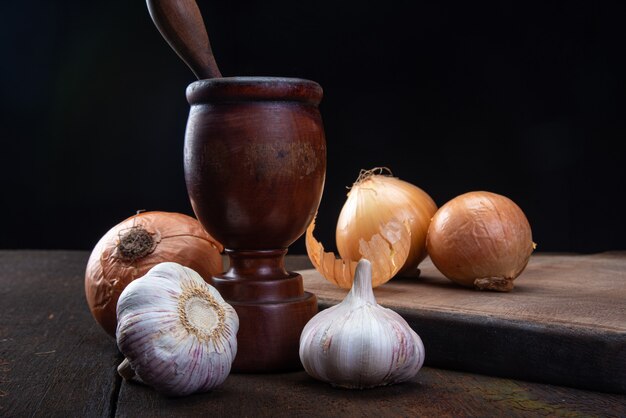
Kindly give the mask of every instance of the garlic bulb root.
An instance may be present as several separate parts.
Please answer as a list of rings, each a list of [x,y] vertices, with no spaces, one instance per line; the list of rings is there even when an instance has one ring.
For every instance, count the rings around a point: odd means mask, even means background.
[[[173,262],[165,262],[156,265],[144,276],[130,283],[120,295],[117,311],[118,318],[117,335],[118,348],[127,357],[118,370],[124,378],[133,377],[127,369],[129,364],[140,380],[166,395],[179,396],[206,391],[221,384],[228,375],[237,350],[236,334],[239,326],[239,320],[233,308],[225,302],[216,289],[209,285],[193,270]]]
[[[363,389],[403,382],[412,379],[423,366],[425,351],[421,339],[410,327],[402,317],[395,312],[377,304],[372,290],[371,277],[371,263],[363,258],[357,265],[353,285],[345,299],[340,303],[319,313],[309,321],[303,330],[300,341],[299,355],[306,372],[312,377],[338,387],[357,389]]]

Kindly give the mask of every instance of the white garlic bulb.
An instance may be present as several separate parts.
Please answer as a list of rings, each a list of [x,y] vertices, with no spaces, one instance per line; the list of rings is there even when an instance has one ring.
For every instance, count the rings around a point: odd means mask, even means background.
[[[130,283],[120,295],[117,308],[118,323],[116,333],[118,347],[126,358],[117,370],[127,379],[135,374],[140,380],[166,395],[179,396],[206,391],[219,385],[227,378],[237,351],[236,333],[239,327],[239,319],[233,308],[225,302],[217,290],[205,282],[200,275],[193,270],[173,262],[163,262],[150,269],[146,275]]]
[[[423,344],[420,338],[400,315],[393,311],[377,304],[372,290],[371,265],[368,260],[362,258],[358,263],[352,288],[344,300],[339,304],[320,312],[307,323],[301,335],[299,352],[301,361],[307,373],[313,377],[339,387],[363,389],[406,381],[414,377],[423,365],[425,352]]]

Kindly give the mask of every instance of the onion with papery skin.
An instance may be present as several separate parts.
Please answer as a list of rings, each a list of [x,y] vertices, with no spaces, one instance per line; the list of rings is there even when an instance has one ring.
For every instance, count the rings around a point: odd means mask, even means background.
[[[88,304],[93,317],[108,334],[114,337],[117,323],[116,314],[117,301],[124,288],[132,281],[144,275],[153,267],[162,262],[175,262],[194,270],[206,280],[223,271],[222,255],[223,246],[212,238],[204,229],[198,220],[188,215],[172,212],[151,211],[139,213],[121,222],[109,230],[98,242],[92,251],[85,271],[85,291]]]
[[[351,190],[339,216],[336,231],[337,248],[341,259],[337,260],[333,253],[325,253],[322,245],[313,238],[314,222],[308,227],[306,242],[308,255],[316,269],[328,280],[345,289],[350,289],[357,262],[362,258],[370,260],[372,267],[372,277],[373,287],[379,286],[398,274],[418,275],[417,265],[426,257],[425,240],[429,222],[438,208],[430,196],[417,186],[389,175],[383,175],[384,168],[375,168],[371,170],[362,170]]]
[[[407,221],[411,232],[411,241],[409,255],[397,274],[417,275],[417,268],[419,264],[426,256],[425,240],[430,220],[436,211],[437,206],[430,196],[420,188],[406,181],[387,175],[380,174],[386,169],[376,168],[371,170],[362,170],[358,178],[351,188],[346,201],[340,213],[336,229],[336,241],[339,254],[343,258],[358,261],[361,257],[359,250],[359,239],[368,240],[380,230],[381,226],[391,219],[396,219],[401,222]]]
[[[530,225],[524,213],[518,205],[505,196],[485,191],[476,191],[463,194],[452,199],[442,206],[434,216],[429,228],[426,243],[428,253],[433,263],[444,276],[461,285],[485,290],[510,291],[514,286],[513,282],[524,270],[536,245],[533,241]]]
[[[407,224],[394,219],[381,226],[379,233],[373,236],[367,241],[360,239],[360,252],[363,258],[370,260],[372,271],[372,287],[376,287],[386,282],[397,273],[406,260],[409,253],[411,240],[410,230]],[[306,230],[306,246],[308,255],[313,265],[327,280],[341,288],[349,290],[352,286],[353,280],[358,262],[351,260],[337,259],[334,253],[325,251],[323,245],[314,238],[313,233],[315,227],[315,218]]]

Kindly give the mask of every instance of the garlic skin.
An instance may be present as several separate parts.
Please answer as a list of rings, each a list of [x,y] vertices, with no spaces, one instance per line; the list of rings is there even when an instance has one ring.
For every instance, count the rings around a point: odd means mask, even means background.
[[[193,270],[173,262],[163,262],[150,269],[146,275],[130,283],[120,295],[117,308],[117,345],[126,358],[119,368],[119,374],[126,378],[135,374],[142,381],[165,395],[180,396],[207,391],[223,383],[229,373],[237,351],[236,335],[239,327],[239,319],[234,309],[226,303],[217,290],[205,282],[200,275]]]
[[[371,264],[367,259],[361,259],[358,263],[352,288],[344,300],[339,304],[320,312],[307,323],[301,335],[299,352],[301,361],[307,373],[317,379],[339,387],[354,389],[363,389],[403,382],[413,378],[421,368],[424,362],[425,352],[421,339],[410,327],[402,317],[395,312],[377,304],[373,294],[371,276]]]

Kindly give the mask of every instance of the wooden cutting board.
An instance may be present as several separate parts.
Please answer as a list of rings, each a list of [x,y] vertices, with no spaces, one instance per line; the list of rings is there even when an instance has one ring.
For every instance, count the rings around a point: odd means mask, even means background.
[[[508,293],[480,291],[460,287],[442,276],[428,258],[420,266],[420,278],[395,278],[374,290],[378,303],[401,314],[421,337],[426,349],[426,364],[431,366],[616,393],[626,394],[626,252],[585,255],[549,254],[536,253],[532,256],[528,266],[516,281],[514,290]],[[305,289],[318,295],[320,310],[342,301],[347,292],[326,281],[315,269],[300,270],[304,278]]]

